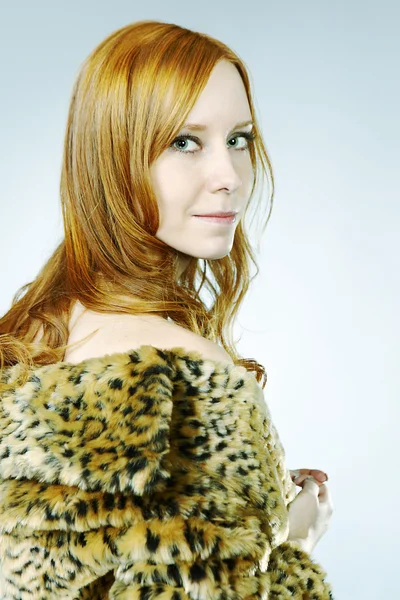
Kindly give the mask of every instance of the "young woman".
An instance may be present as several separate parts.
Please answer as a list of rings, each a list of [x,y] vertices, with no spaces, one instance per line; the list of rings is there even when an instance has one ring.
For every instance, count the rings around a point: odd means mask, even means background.
[[[273,173],[254,110],[248,73],[242,60],[221,41],[173,24],[145,20],[122,28],[105,39],[84,61],[73,90],[67,124],[60,186],[65,236],[35,280],[24,286],[0,321],[0,563],[0,595],[2,599],[88,599],[243,600],[272,598],[333,599],[323,570],[309,555],[328,527],[333,510],[325,473],[301,468],[297,482],[303,489],[297,496],[292,473],[286,468],[283,449],[261,393],[267,380],[263,366],[238,355],[232,340],[232,324],[250,284],[250,262],[256,265],[245,223],[261,175],[268,175],[272,209]]]

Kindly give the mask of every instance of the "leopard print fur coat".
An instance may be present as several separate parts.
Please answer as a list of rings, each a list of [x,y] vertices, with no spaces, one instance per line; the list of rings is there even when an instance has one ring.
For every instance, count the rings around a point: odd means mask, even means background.
[[[332,591],[322,567],[296,543],[288,540],[288,504],[296,497],[296,487],[285,464],[285,455],[261,388],[253,373],[240,366],[215,361],[182,347],[165,350],[147,345],[127,351],[88,359],[78,364],[63,362],[30,368],[28,380],[22,385],[20,364],[2,369],[0,378],[3,388],[0,398],[0,600],[265,600],[270,599],[333,600]]]

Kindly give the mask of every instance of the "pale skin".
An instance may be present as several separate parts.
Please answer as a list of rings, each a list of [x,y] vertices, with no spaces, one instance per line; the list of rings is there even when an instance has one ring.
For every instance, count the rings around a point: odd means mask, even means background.
[[[249,199],[254,175],[248,148],[251,143],[243,134],[252,132],[252,124],[237,127],[237,124],[252,120],[251,114],[244,85],[236,68],[224,59],[215,66],[206,85],[186,119],[184,124],[199,124],[204,126],[204,130],[194,130],[184,126],[177,135],[181,141],[175,141],[151,164],[150,173],[159,208],[160,222],[156,236],[177,251],[179,256],[178,276],[184,271],[191,257],[217,259],[228,255],[232,248],[236,228],[242,217]],[[198,219],[193,215],[229,210],[238,211],[235,223],[228,225],[214,225]],[[307,476],[313,476],[320,486],[329,479],[322,470],[302,468],[290,471],[293,480],[300,486]],[[196,141],[182,137],[188,135],[195,136]]]
[[[160,222],[156,237],[175,249],[179,256],[179,275],[186,267],[191,257],[203,258],[211,260],[221,258],[229,254],[232,248],[236,228],[242,217],[249,199],[254,176],[246,135],[251,134],[252,124],[238,125],[253,120],[244,87],[237,69],[227,61],[220,61],[214,68],[205,87],[185,120],[185,125],[199,124],[205,126],[204,130],[196,130],[183,126],[176,135],[181,139],[173,142],[151,165],[150,174],[160,213]],[[238,211],[235,223],[227,225],[205,222],[193,216],[218,211]],[[182,137],[187,135],[194,136],[196,140]]]

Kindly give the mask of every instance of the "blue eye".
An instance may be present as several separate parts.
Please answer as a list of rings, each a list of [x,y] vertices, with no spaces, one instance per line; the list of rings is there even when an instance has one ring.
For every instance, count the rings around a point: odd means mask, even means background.
[[[188,134],[176,137],[170,146],[172,150],[176,150],[182,153],[190,154],[194,154],[197,150],[188,150],[181,148],[180,149],[174,145],[181,142],[192,141],[200,145],[200,140],[196,137]],[[239,151],[244,151],[249,149],[250,145],[255,139],[256,135],[251,132],[239,132],[231,137],[230,140],[237,139],[241,137],[246,139],[247,142],[245,146],[240,148],[235,148],[235,146],[230,146],[234,149],[236,149]]]

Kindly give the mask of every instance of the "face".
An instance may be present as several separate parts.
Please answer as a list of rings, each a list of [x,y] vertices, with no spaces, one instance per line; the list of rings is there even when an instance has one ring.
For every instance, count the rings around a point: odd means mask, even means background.
[[[183,271],[191,257],[215,259],[228,255],[232,247],[236,228],[242,216],[249,198],[254,177],[249,150],[252,141],[245,136],[251,133],[251,125],[237,126],[241,122],[251,121],[250,109],[241,77],[235,67],[227,61],[220,61],[213,70],[207,83],[187,119],[185,125],[199,124],[205,127],[200,130],[183,127],[170,147],[164,151],[150,167],[151,178],[160,211],[160,223],[156,237],[178,251],[180,263],[179,274]],[[193,216],[226,211],[237,211],[236,221],[231,224],[210,222]]]

